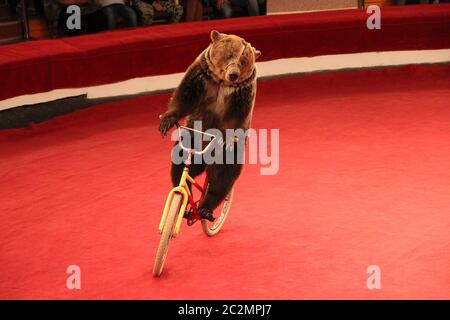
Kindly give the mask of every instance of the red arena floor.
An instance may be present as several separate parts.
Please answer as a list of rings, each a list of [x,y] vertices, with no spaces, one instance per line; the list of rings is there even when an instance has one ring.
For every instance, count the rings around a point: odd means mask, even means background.
[[[280,159],[278,175],[260,176],[261,165],[247,165],[236,186],[235,199],[227,222],[218,237],[207,238],[197,224],[189,228],[184,223],[179,237],[172,242],[164,271],[160,278],[152,277],[152,265],[159,238],[157,227],[170,184],[169,173],[171,142],[157,132],[158,116],[166,107],[170,95],[162,94],[92,107],[27,128],[0,132],[1,181],[0,206],[1,219],[0,230],[0,299],[314,299],[450,299],[450,170],[450,65],[437,66],[410,66],[366,71],[323,73],[259,81],[254,117],[254,128],[280,128]],[[82,290],[67,290],[68,265],[81,266]],[[368,290],[366,268],[371,265],[380,266],[382,290]]]

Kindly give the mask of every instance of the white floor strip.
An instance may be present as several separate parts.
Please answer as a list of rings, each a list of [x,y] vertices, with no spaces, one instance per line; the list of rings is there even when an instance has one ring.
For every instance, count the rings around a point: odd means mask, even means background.
[[[327,55],[311,57],[282,59],[257,63],[258,73],[259,78],[301,73],[308,73],[320,71],[389,66],[397,66],[411,64],[450,63],[450,49],[441,49],[439,50],[399,51],[374,52],[333,55]],[[73,89],[59,89],[47,92],[29,95],[24,95],[0,101],[0,110],[26,105],[41,103],[85,94],[91,99],[128,95],[172,89],[178,85],[184,73],[177,73],[158,76],[141,77],[111,84]]]

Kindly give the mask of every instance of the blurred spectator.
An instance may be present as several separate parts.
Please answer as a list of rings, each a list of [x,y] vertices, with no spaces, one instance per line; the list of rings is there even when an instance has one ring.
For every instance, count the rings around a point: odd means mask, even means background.
[[[259,4],[264,3],[264,0],[212,0],[211,3],[220,11],[222,18],[231,18],[233,15],[233,6],[240,7],[246,10],[249,16],[256,16],[260,15]]]
[[[46,19],[50,35],[55,38],[59,35],[59,25],[58,25],[61,14],[65,14],[66,8],[71,5],[77,5],[80,7],[81,15],[84,16],[88,15],[94,12],[99,9],[98,4],[93,0],[43,0],[42,2],[44,14]]]
[[[160,13],[164,15],[167,15],[170,23],[175,23],[179,22],[183,14],[183,7],[179,4],[178,0],[135,0],[134,6],[136,10],[141,16],[142,20],[142,24],[147,26],[152,24],[156,13]]]
[[[154,14],[154,10],[153,5],[150,4],[141,0],[136,0],[132,1],[132,6],[135,10],[140,18],[141,24],[144,26],[149,26],[153,24]]]
[[[105,27],[109,30],[116,29],[118,24],[119,17],[123,18],[126,27],[137,27],[137,19],[135,11],[130,7],[126,4],[126,0],[95,0],[101,7],[101,11],[105,19]]]
[[[186,20],[187,22],[196,21],[201,21],[203,18],[203,1],[201,0],[187,0],[186,9]]]

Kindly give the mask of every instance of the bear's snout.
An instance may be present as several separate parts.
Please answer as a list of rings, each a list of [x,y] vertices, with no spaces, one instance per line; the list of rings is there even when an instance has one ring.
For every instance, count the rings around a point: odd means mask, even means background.
[[[237,65],[235,64],[231,64],[227,69],[226,75],[226,79],[230,82],[234,82],[237,81],[240,75],[240,71]]]
[[[235,72],[230,73],[229,76],[229,80],[231,81],[235,81],[237,80],[239,76],[239,72],[233,71]]]

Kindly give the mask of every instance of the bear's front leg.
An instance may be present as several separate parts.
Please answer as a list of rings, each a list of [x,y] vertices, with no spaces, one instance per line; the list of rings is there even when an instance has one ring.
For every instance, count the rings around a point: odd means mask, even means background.
[[[184,77],[178,87],[175,91],[169,102],[168,109],[164,114],[160,116],[160,123],[159,130],[163,136],[167,134],[168,131],[175,123],[193,112],[203,98],[205,92],[204,87],[203,71],[198,63],[194,62],[188,69]]]
[[[167,112],[162,115],[159,116],[160,120],[159,130],[162,135],[165,136],[170,129],[171,128],[176,124],[179,119],[173,112]]]

